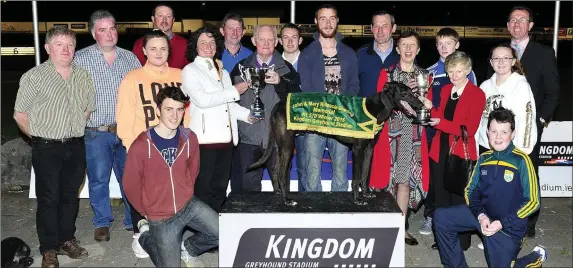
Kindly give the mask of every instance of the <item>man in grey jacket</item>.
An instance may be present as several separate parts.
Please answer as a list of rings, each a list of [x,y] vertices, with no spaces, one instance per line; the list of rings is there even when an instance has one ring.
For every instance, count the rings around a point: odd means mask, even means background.
[[[244,172],[242,176],[242,192],[260,192],[262,187],[261,182],[263,175],[263,168],[247,172],[246,169],[261,157],[267,145],[271,112],[274,107],[281,99],[285,99],[289,93],[301,91],[300,86],[300,78],[293,66],[282,58],[281,54],[274,50],[278,42],[276,29],[268,25],[259,25],[254,30],[252,41],[256,48],[256,52],[241,61],[236,65],[231,73],[231,78],[234,83],[238,83],[243,82],[239,66],[260,68],[264,66],[274,66],[274,71],[269,71],[265,80],[266,86],[260,91],[260,96],[265,108],[265,115],[264,119],[253,124],[248,124],[238,121],[239,141],[237,148],[241,161],[241,168]],[[252,89],[248,89],[241,97],[239,104],[244,107],[250,108],[250,106],[255,97],[254,93]],[[273,154],[264,167],[269,169],[274,163],[275,157]]]

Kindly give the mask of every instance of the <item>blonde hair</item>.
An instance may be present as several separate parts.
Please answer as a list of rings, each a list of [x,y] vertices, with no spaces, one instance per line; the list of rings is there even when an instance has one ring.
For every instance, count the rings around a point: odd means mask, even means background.
[[[445,62],[445,67],[446,71],[458,65],[462,65],[466,70],[471,70],[472,68],[472,60],[465,52],[457,50],[459,51],[454,51],[453,53],[446,57]]]

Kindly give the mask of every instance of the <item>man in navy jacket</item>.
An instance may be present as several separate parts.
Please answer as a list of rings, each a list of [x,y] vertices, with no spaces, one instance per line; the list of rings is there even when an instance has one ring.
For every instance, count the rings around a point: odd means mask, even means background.
[[[343,35],[337,32],[338,20],[337,11],[335,7],[329,4],[325,4],[318,8],[315,14],[315,20],[318,30],[314,35],[314,41],[306,47],[300,56],[298,70],[301,80],[301,88],[303,92],[323,92],[340,95],[357,96],[360,90],[360,86],[358,78],[358,63],[354,50],[341,42]],[[331,187],[333,191],[348,191],[347,166],[348,148],[334,139],[315,134],[305,134],[302,148],[297,148],[297,151],[303,151],[307,159],[307,191],[321,191],[321,174],[322,156],[327,145],[332,161],[333,176]]]
[[[395,44],[391,35],[396,31],[396,25],[394,16],[386,11],[378,11],[373,14],[371,28],[374,36],[374,40],[363,46],[359,49],[356,54],[358,62],[358,74],[360,82],[360,90],[359,95],[363,97],[371,96],[377,93],[377,84],[380,72],[383,68],[387,68],[393,65],[399,61],[399,54],[397,53]]]

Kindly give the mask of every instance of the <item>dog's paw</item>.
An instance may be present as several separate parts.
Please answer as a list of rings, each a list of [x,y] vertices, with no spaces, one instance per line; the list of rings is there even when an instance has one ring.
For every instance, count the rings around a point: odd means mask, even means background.
[[[363,199],[355,199],[354,202],[358,205],[367,205],[368,203]]]
[[[286,199],[285,202],[285,204],[289,206],[293,206],[297,205],[297,202],[291,199]]]
[[[283,193],[279,190],[275,190],[277,191],[274,191],[274,194],[279,195]]]

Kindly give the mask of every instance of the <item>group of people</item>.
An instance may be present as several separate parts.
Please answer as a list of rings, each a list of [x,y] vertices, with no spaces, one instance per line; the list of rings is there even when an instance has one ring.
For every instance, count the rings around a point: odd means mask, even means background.
[[[72,258],[86,258],[88,253],[74,236],[78,201],[77,195],[87,169],[90,202],[93,210],[94,240],[110,241],[110,227],[113,220],[109,195],[109,180],[112,169],[118,180],[125,206],[124,227],[133,233],[132,249],[138,258],[150,258],[157,267],[179,267],[181,259],[189,266],[200,266],[199,255],[218,246],[218,215],[225,200],[229,183],[232,192],[260,192],[264,168],[274,165],[274,155],[261,169],[246,171],[248,167],[260,158],[267,144],[271,111],[276,103],[297,92],[325,92],[331,94],[366,97],[380,92],[388,81],[401,82],[416,90],[415,75],[428,70],[433,78],[425,103],[432,117],[428,126],[413,124],[411,116],[395,110],[382,129],[375,147],[370,177],[372,188],[391,192],[407,217],[424,205],[425,221],[419,233],[434,236],[443,264],[449,267],[466,266],[462,250],[469,248],[471,231],[477,231],[482,239],[488,265],[504,267],[515,261],[524,236],[534,236],[539,207],[539,191],[536,160],[544,124],[550,121],[557,105],[559,81],[553,50],[530,39],[528,33],[533,25],[533,12],[525,6],[517,6],[510,11],[506,25],[512,36],[511,43],[492,47],[490,60],[492,71],[479,87],[472,69],[472,59],[460,49],[460,36],[451,28],[442,28],[435,37],[440,60],[426,70],[415,62],[420,49],[420,37],[414,32],[402,32],[395,41],[396,22],[393,15],[383,10],[372,15],[373,40],[356,51],[344,44],[342,35],[337,30],[339,19],[336,7],[325,3],[314,13],[317,29],[310,44],[301,52],[302,37],[298,25],[287,23],[279,31],[272,25],[257,25],[251,38],[255,52],[240,43],[246,31],[243,17],[234,13],[226,14],[219,29],[208,25],[193,32],[188,40],[172,32],[175,11],[162,3],[153,9],[151,18],[155,29],[137,40],[131,51],[117,47],[118,35],[115,18],[108,11],[98,10],[91,15],[88,27],[96,43],[76,52],[76,35],[71,29],[55,26],[48,31],[44,45],[50,59],[22,75],[13,115],[23,133],[31,138],[38,207],[36,217],[43,267],[59,267],[57,255],[65,254]],[[347,164],[348,146],[316,132],[296,136],[296,162],[300,191],[321,191],[321,165],[324,151],[327,147],[333,166],[332,191],[348,191]],[[447,186],[447,164],[450,154],[477,161],[464,193],[451,192]],[[267,74],[261,96],[266,112],[263,119],[253,117],[249,109],[254,96],[250,83],[242,78],[240,66],[257,68],[275,66]],[[530,255],[516,261],[515,265],[539,263],[545,258],[544,248],[538,246]],[[466,145],[459,141],[453,149],[452,142],[462,135],[461,125],[466,128],[469,139]],[[418,245],[417,240],[406,231],[405,244]],[[183,231],[189,226],[195,233],[182,242]],[[280,42],[283,52],[275,50]]]

